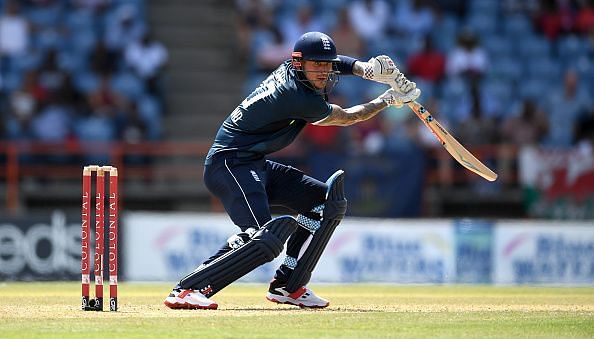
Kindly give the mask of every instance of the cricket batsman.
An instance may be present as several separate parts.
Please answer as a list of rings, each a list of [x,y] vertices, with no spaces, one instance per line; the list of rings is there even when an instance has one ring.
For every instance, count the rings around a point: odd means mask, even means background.
[[[365,62],[346,56],[338,55],[334,42],[328,35],[318,32],[307,32],[295,42],[291,60],[284,62],[263,81],[224,121],[205,160],[204,181],[210,192],[219,198],[232,221],[239,229],[239,233],[231,236],[219,251],[178,282],[164,302],[171,309],[216,309],[219,305],[210,298],[225,287],[261,265],[280,255],[287,243],[286,255],[270,284],[266,298],[271,302],[289,304],[307,308],[325,308],[330,302],[316,295],[307,285],[316,266],[335,229],[346,214],[347,202],[344,191],[344,171],[338,170],[324,182],[317,180],[290,166],[268,160],[265,156],[288,146],[308,123],[323,126],[346,126],[370,119],[388,106],[400,107],[404,104],[415,100],[420,94],[420,90],[400,72],[388,56],[377,56]],[[336,83],[339,75],[356,75],[368,80],[395,85],[372,101],[347,108],[328,103],[328,94]],[[295,212],[296,216],[271,217],[270,205],[281,205]]]

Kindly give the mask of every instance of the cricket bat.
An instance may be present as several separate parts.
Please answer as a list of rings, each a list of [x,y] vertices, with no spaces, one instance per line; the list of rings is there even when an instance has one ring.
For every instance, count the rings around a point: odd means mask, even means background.
[[[450,154],[452,157],[469,170],[479,175],[489,181],[495,181],[498,175],[486,166],[474,156],[463,146],[436,120],[432,116],[430,112],[426,110],[423,106],[415,101],[412,102],[408,103],[409,108],[417,115],[432,132],[438,140]]]

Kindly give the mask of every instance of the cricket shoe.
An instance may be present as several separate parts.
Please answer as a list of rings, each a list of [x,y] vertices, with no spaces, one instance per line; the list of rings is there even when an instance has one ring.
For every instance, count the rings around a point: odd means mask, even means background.
[[[286,283],[282,283],[276,280],[272,280],[266,298],[269,301],[281,304],[289,304],[298,306],[302,308],[324,308],[329,305],[329,301],[317,296],[312,290],[304,286],[291,293],[286,290]]]
[[[194,290],[188,289],[174,289],[165,300],[164,303],[166,306],[172,309],[217,309],[219,304],[209,299],[199,292]]]

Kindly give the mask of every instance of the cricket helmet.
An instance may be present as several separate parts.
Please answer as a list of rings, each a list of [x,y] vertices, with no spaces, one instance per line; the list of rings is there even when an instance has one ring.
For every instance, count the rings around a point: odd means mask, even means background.
[[[298,72],[299,80],[307,82],[304,75],[302,61],[316,61],[331,62],[334,64],[340,61],[338,57],[336,47],[334,41],[326,34],[319,32],[307,32],[300,37],[295,44],[293,49],[291,62],[294,69]],[[338,73],[335,66],[334,69],[328,76],[328,84],[322,93],[325,94],[329,93],[338,81]],[[311,85],[307,87],[312,87]]]
[[[335,62],[339,61],[335,44],[333,40],[326,34],[319,32],[307,32],[300,37],[295,44],[294,47],[292,56],[293,60],[298,59],[302,60],[321,61]]]

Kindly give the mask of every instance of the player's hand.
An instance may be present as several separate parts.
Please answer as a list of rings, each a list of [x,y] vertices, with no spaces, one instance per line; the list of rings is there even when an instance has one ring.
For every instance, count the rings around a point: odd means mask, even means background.
[[[421,93],[420,89],[415,88],[406,93],[401,93],[393,88],[391,88],[385,92],[377,98],[385,102],[389,106],[393,106],[399,108],[406,104],[415,100],[419,97]]]
[[[402,94],[407,94],[416,89],[416,83],[408,80],[402,73],[399,73],[398,75],[389,85],[398,92]]]
[[[392,84],[401,72],[398,69],[395,65],[391,58],[385,55],[382,55],[372,58],[367,62],[364,62],[363,65],[364,72],[362,77],[365,79],[374,81],[386,84]]]

